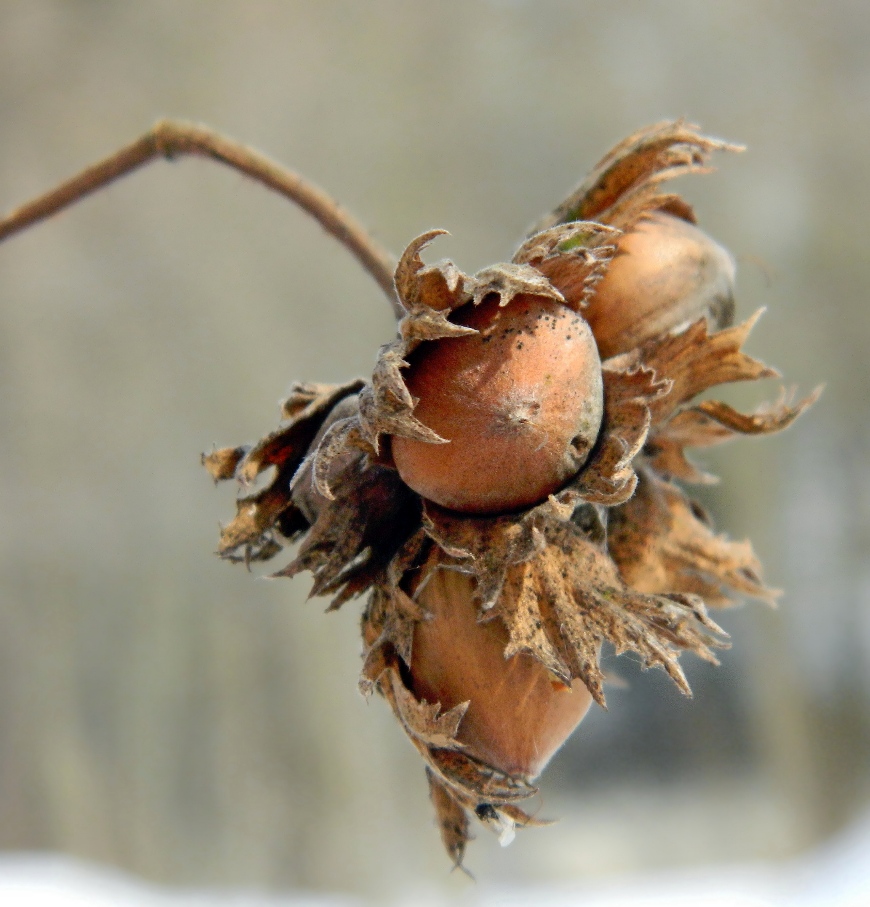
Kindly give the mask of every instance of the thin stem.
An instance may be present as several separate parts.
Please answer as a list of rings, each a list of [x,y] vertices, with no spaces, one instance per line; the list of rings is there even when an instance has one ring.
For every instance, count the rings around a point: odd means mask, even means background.
[[[404,314],[397,298],[393,280],[395,261],[392,255],[381,247],[360,224],[327,194],[297,174],[281,166],[254,150],[224,137],[206,127],[169,120],[161,120],[140,138],[43,195],[14,210],[0,220],[0,241],[54,214],[104,186],[159,157],[170,159],[182,155],[197,155],[221,162],[241,172],[294,202],[314,217],[322,227],[348,249],[385,292],[397,317]]]

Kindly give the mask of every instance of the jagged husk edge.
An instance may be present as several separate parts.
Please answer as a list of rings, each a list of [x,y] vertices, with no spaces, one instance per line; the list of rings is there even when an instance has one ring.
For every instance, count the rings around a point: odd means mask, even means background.
[[[679,196],[661,191],[661,184],[685,174],[709,172],[708,160],[717,151],[741,152],[744,147],[700,134],[697,127],[682,120],[661,122],[638,131],[615,146],[596,166],[578,187],[548,215],[538,222],[528,233],[533,234],[563,223],[578,220],[597,221],[627,232],[646,213],[653,210],[664,210],[695,223],[694,209]]]
[[[607,360],[605,367],[623,369],[644,367],[669,380],[670,388],[649,401],[650,427],[642,458],[650,467],[664,476],[690,482],[712,482],[716,478],[698,470],[685,456],[685,447],[709,447],[742,435],[753,436],[775,433],[787,427],[820,396],[821,388],[793,404],[784,391],[776,403],[762,405],[752,413],[744,414],[722,401],[706,400],[690,406],[691,401],[703,392],[721,384],[752,381],[780,376],[777,371],[743,352],[742,346],[764,310],[759,310],[742,324],[711,333],[705,318],[700,318],[680,333],[668,334],[649,342],[638,349]]]
[[[735,593],[770,602],[774,601],[779,592],[765,586],[761,578],[761,566],[748,540],[738,542],[714,531],[709,515],[677,486],[649,470],[641,470],[639,486],[630,501],[612,512],[609,523],[608,550],[624,582],[636,591],[653,594],[675,592],[700,596],[709,606],[723,607],[733,604]]]
[[[699,394],[718,385],[777,377],[779,373],[741,351],[744,342],[762,312],[757,312],[742,324],[711,333],[703,317],[681,332],[664,335],[631,352],[606,361],[606,367],[629,368],[642,366],[669,380],[669,389],[649,400],[650,428],[643,449],[633,464],[643,478],[634,496],[611,511],[608,548],[625,582],[637,590],[652,593],[671,591],[701,595],[708,605],[725,606],[734,602],[734,593],[772,602],[778,593],[764,585],[760,577],[761,567],[748,541],[737,543],[715,533],[708,515],[672,481],[712,483],[717,478],[698,469],[686,456],[686,447],[708,447],[744,435],[766,435],[785,429],[820,396],[820,388],[793,405],[784,392],[776,403],[763,405],[747,415],[720,401],[708,400],[691,404]]]
[[[309,527],[309,522],[292,500],[290,489],[291,481],[328,416],[341,401],[358,393],[365,383],[360,379],[340,385],[296,383],[281,408],[282,421],[278,428],[253,445],[218,449],[202,455],[202,463],[216,482],[236,479],[244,491],[265,471],[272,468],[276,471],[271,482],[257,492],[237,498],[235,518],[221,528],[218,553],[224,559],[249,564],[253,561],[267,560],[282,550],[286,542],[298,536]]]

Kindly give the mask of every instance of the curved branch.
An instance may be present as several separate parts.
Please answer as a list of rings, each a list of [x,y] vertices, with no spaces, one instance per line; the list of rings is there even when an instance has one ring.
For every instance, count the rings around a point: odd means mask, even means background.
[[[139,139],[86,169],[47,193],[14,210],[0,220],[0,241],[40,221],[73,204],[82,198],[158,157],[169,159],[183,155],[199,155],[226,164],[294,202],[314,217],[323,228],[347,248],[384,291],[397,317],[403,315],[393,282],[395,258],[377,243],[364,228],[331,197],[296,173],[283,167],[256,151],[227,138],[206,127],[172,120],[161,120]]]

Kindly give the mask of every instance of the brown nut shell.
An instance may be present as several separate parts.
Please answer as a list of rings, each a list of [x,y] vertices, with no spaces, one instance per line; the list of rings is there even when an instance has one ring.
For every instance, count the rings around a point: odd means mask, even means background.
[[[418,698],[440,703],[443,711],[470,700],[456,738],[468,747],[469,754],[510,775],[531,780],[540,773],[588,711],[593,698],[584,684],[576,679],[570,688],[554,680],[540,662],[523,652],[506,659],[503,654],[510,638],[507,629],[498,617],[481,624],[473,598],[473,581],[466,575],[443,569],[434,572],[418,595],[418,602],[434,616],[416,625],[412,649],[411,674],[413,691]]]
[[[426,498],[455,511],[482,514],[503,513],[536,504],[564,485],[582,467],[595,443],[603,415],[602,373],[596,343],[584,318],[548,297],[520,294],[503,308],[494,294],[476,306],[470,304],[455,312],[452,321],[477,329],[478,334],[423,343],[411,356],[405,382],[417,401],[413,416],[450,443],[436,444],[395,436],[392,441],[393,461],[406,484]]]
[[[695,225],[662,211],[657,211],[643,217],[634,228],[619,239],[616,253],[583,312],[597,340],[602,359],[628,351],[659,335],[707,314],[718,327],[729,325],[733,316],[733,291],[735,264],[729,253]]]

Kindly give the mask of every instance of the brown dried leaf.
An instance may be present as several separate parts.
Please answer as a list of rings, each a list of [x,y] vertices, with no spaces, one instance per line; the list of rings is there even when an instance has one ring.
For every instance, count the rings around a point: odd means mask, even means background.
[[[430,615],[401,589],[393,588],[388,591],[376,586],[366,616],[366,625],[378,634],[365,652],[360,684],[361,691],[368,696],[384,669],[390,664],[389,653],[395,653],[406,666],[410,666],[415,625],[420,621],[429,619]]]
[[[675,596],[638,594],[621,583],[614,563],[577,523],[567,521],[558,501],[552,500],[520,516],[468,519],[427,505],[423,528],[439,547],[434,560],[471,574],[476,578],[478,606],[487,619],[502,618],[511,636],[504,657],[526,651],[535,657],[559,680],[569,685],[574,678],[582,680],[599,703],[604,704],[603,677],[597,658],[602,640],[610,640],[619,651],[632,650],[639,654],[645,666],[661,665],[685,693],[690,691],[676,660],[681,650],[690,649],[703,658],[713,659],[710,649],[721,644],[715,635],[722,632],[707,616],[702,603],[675,592]]]
[[[366,382],[362,379],[355,379],[340,385],[315,382],[293,382],[287,397],[281,401],[281,420],[307,420],[318,414],[329,413],[334,405],[343,398],[357,392]]]
[[[615,241],[621,231],[592,222],[583,221],[563,224],[533,235],[518,249],[513,258],[514,262],[531,264],[546,277],[561,294],[569,307],[578,310],[585,306],[596,285],[604,275],[606,267],[616,250]]]
[[[514,803],[483,803],[478,797],[450,788],[427,766],[426,771],[430,794],[445,850],[453,861],[455,866],[461,867],[466,845],[472,837],[468,829],[468,810],[473,811],[476,818],[497,835],[503,847],[513,840],[515,828],[539,828],[552,822],[533,817]]]
[[[250,483],[264,470],[273,466],[282,471],[294,471],[302,461],[325,419],[340,401],[359,392],[366,384],[361,378],[341,385],[298,383],[293,386],[290,396],[282,404],[282,416],[289,421],[267,435],[253,446],[238,466],[237,476],[242,483]]]
[[[422,528],[420,516],[422,504],[413,496],[417,506],[415,524],[416,530],[410,534],[392,558],[388,566],[387,578],[391,588],[396,588],[403,582],[407,573],[425,561],[428,551],[431,547],[431,543]]]
[[[420,343],[477,333],[472,329],[449,321],[449,312],[472,299],[469,287],[475,283],[448,261],[426,267],[420,257],[421,250],[433,239],[447,231],[432,230],[415,239],[405,250],[396,269],[395,280],[398,294],[407,315],[399,322],[399,338],[381,347],[370,384],[360,392],[359,425],[362,437],[374,454],[378,455],[381,435],[393,435],[433,443],[447,443],[444,439],[421,423],[413,414],[415,402],[404,381],[402,370],[408,367],[407,357]]]
[[[407,340],[431,339],[421,334],[427,330],[426,321],[431,320],[443,326],[447,324],[445,314],[468,301],[470,296],[467,286],[470,279],[448,259],[431,266],[425,266],[420,257],[420,252],[438,235],[447,235],[447,231],[436,229],[422,235],[411,242],[400,259],[395,276],[397,291],[407,315],[400,323],[400,335]],[[442,321],[436,318],[440,314]]]
[[[507,775],[455,749],[432,749],[421,751],[429,765],[453,791],[476,803],[507,804],[534,796],[538,790],[524,780]]]
[[[409,345],[401,339],[381,347],[376,364],[371,385],[365,387],[359,394],[359,427],[362,439],[369,444],[374,452],[379,452],[380,435],[397,435],[431,443],[448,443],[412,415],[415,401],[406,387],[400,371],[408,366],[405,357]]]
[[[311,458],[310,481],[315,491],[328,500],[335,500],[330,485],[330,476],[335,470],[335,461],[347,453],[354,441],[359,441],[361,435],[358,417],[349,416],[333,423],[322,437]]]
[[[210,474],[216,483],[220,481],[228,480],[234,476],[238,464],[246,454],[250,448],[246,446],[230,447],[212,450],[209,454],[203,453],[200,461]]]
[[[399,334],[403,342],[402,355],[406,355],[422,341],[477,333],[474,329],[455,324],[447,320],[451,311],[469,301],[471,297],[468,287],[473,281],[463,273],[448,259],[416,271],[413,295],[407,302],[408,314],[399,322]]]
[[[283,548],[283,543],[307,529],[309,524],[304,513],[291,499],[290,487],[291,479],[330,413],[354,395],[364,382],[358,380],[342,385],[333,385],[297,383],[282,407],[282,413],[288,420],[252,447],[226,448],[203,457],[203,463],[215,479],[228,478],[231,469],[242,484],[250,483],[265,469],[274,467],[276,472],[269,485],[259,492],[236,500],[236,517],[221,530],[218,553],[227,560],[249,563],[271,558]]]
[[[585,260],[606,257],[613,252],[613,245],[622,232],[618,229],[593,221],[574,221],[558,225],[534,234],[527,238],[516,251],[511,260],[517,265],[528,264],[536,267],[542,261],[567,255]]]
[[[537,269],[525,264],[502,263],[480,270],[470,282],[469,289],[473,303],[478,306],[489,294],[498,294],[500,298],[499,305],[503,307],[508,305],[515,296],[525,294],[549,298],[559,302],[564,302],[562,295]]]
[[[409,366],[404,357],[407,353],[407,344],[400,339],[380,347],[372,377],[371,392],[379,407],[391,414],[413,409],[414,401],[405,384],[401,372]]]
[[[724,645],[716,636],[723,632],[709,619],[700,600],[686,595],[644,595],[629,589],[620,581],[614,562],[570,523],[554,523],[546,528],[547,546],[536,558],[509,569],[503,592],[495,611],[508,628],[511,640],[505,656],[524,651],[539,659],[555,676],[568,685],[574,678],[582,680],[599,704],[604,705],[604,676],[598,663],[601,642],[608,639],[619,653],[630,650],[638,655],[644,667],[662,666],[684,693],[691,693],[677,659],[682,650],[689,650],[707,660],[716,661],[710,648]]]
[[[696,406],[678,412],[652,435],[645,451],[649,463],[660,474],[696,483],[709,483],[717,481],[715,477],[699,471],[685,456],[684,447],[709,447],[731,439],[739,435],[764,435],[785,429],[806,409],[817,400],[821,392],[821,387],[793,406],[784,397],[774,405],[765,404],[752,413],[744,414],[719,401],[704,401]]]
[[[467,276],[451,261],[445,259],[418,272],[419,295],[424,307],[436,310],[453,309],[467,302],[469,297],[466,288]]]
[[[662,182],[687,173],[707,171],[706,163],[714,150],[740,151],[741,147],[701,135],[694,126],[681,120],[674,122],[663,122],[643,129],[625,139],[607,154],[580,185],[548,216],[536,225],[532,232],[538,232],[560,223],[576,220],[595,220],[621,227],[644,211],[666,206],[673,210],[670,196],[658,196],[657,187]],[[691,209],[683,203],[681,215],[692,220]]]
[[[630,367],[623,370],[615,367],[615,360],[610,360],[602,370],[604,386],[604,417],[598,443],[584,468],[565,491],[590,503],[611,506],[624,502],[633,492],[636,481],[633,462],[645,443],[650,424],[650,408],[670,391],[671,385],[667,379],[660,380],[650,368]]]
[[[295,498],[305,501],[306,510],[314,511],[314,521],[292,562],[274,576],[293,576],[308,569],[314,576],[312,595],[338,592],[331,607],[337,607],[350,597],[366,590],[376,583],[384,581],[390,560],[419,525],[420,501],[404,484],[394,470],[370,462],[364,453],[351,447],[343,447],[334,455],[321,456],[323,441],[316,453],[306,460],[295,479],[291,490]],[[312,475],[319,467],[327,469],[320,479],[333,490],[332,498],[317,492],[311,495]]]
[[[660,183],[681,175],[685,172],[708,173],[712,168],[698,167],[686,172],[678,167],[663,171],[654,176],[647,182],[627,192],[609,208],[599,214],[602,220],[626,232],[632,230],[642,218],[657,210],[665,210],[693,224],[696,220],[693,208],[678,195],[658,191]]]
[[[630,587],[644,593],[686,593],[699,595],[710,605],[732,604],[734,592],[769,601],[776,597],[776,592],[764,586],[760,577],[761,567],[748,541],[736,542],[714,532],[705,513],[677,487],[645,470],[633,499],[612,512],[609,529],[609,551],[619,569],[622,580]]]
[[[535,597],[538,588],[533,586],[535,572],[525,564],[520,568],[513,568],[504,591],[505,601],[500,602],[496,612],[507,624],[510,634],[510,642],[505,651],[506,659],[521,652],[529,652],[556,678],[569,687],[572,676],[570,665],[560,656],[560,650],[551,639],[549,627],[545,626],[539,603]],[[595,696],[595,691],[590,686],[590,690]]]
[[[229,550],[220,554],[221,558],[231,563],[242,563],[249,569],[253,563],[269,561],[284,549],[284,543],[279,541],[270,534],[266,533],[261,537],[246,544],[239,549]]]
[[[461,703],[442,713],[440,704],[418,700],[411,691],[407,689],[396,671],[390,670],[386,679],[391,685],[397,715],[409,736],[430,748],[460,750],[465,748],[456,738],[459,726],[468,708],[469,702]]]
[[[668,334],[646,344],[637,351],[613,358],[609,363],[639,360],[663,379],[669,379],[672,383],[670,390],[649,403],[653,426],[657,426],[673,415],[679,407],[704,391],[719,384],[778,376],[777,372],[742,352],[741,346],[761,314],[761,309],[742,324],[709,334],[706,318],[701,318],[680,334]]]
[[[645,448],[646,460],[653,469],[664,477],[682,480],[688,483],[702,485],[712,485],[719,482],[718,476],[700,469],[686,456],[683,444],[657,433],[649,442]],[[730,433],[724,432],[720,440],[724,440],[731,437]]]
[[[428,766],[426,772],[430,792],[430,798],[434,808],[442,842],[455,867],[461,867],[466,847],[472,837],[469,831],[469,822],[467,812],[453,794],[438,778]]]
[[[255,560],[265,560],[277,553],[282,546],[278,545],[271,533],[278,520],[287,510],[295,509],[285,484],[276,482],[257,494],[238,499],[236,503],[237,511],[235,518],[221,530],[218,548],[219,555],[226,559],[248,562]],[[238,552],[240,548],[245,549],[244,555],[239,556]]]
[[[361,627],[364,646],[363,655],[363,665],[358,684],[361,692],[367,699],[375,689],[380,678],[388,668],[397,665],[397,653],[388,645],[384,644],[383,633],[392,610],[392,602],[389,588],[379,585],[374,585],[362,616]]]
[[[642,219],[657,210],[668,213],[692,224],[697,223],[693,207],[676,193],[668,193],[659,191],[662,182],[675,176],[681,176],[682,172],[666,171],[658,174],[647,183],[627,193],[621,199],[600,215],[603,220],[625,232],[633,230]],[[692,172],[701,173],[708,173],[712,168],[699,168]]]
[[[472,809],[480,803],[507,804],[533,796],[538,790],[522,779],[510,776],[470,756],[454,736],[468,705],[464,703],[440,715],[438,706],[419,701],[404,684],[393,653],[385,653],[375,685],[387,700],[409,737],[432,771],[460,803]],[[368,621],[368,612],[364,624],[364,632],[368,637],[372,633],[366,625]],[[445,740],[445,745],[432,744],[432,740]]]
[[[419,272],[423,270],[425,266],[420,256],[420,252],[436,238],[441,235],[447,235],[448,231],[441,229],[433,229],[417,237],[407,246],[400,259],[395,271],[394,280],[399,298],[405,309],[410,312],[420,307],[423,303],[420,296],[420,283],[417,278]]]
[[[543,546],[544,540],[537,526],[543,512],[549,508],[546,504],[520,515],[509,515],[498,517],[473,517],[457,514],[428,502],[424,502],[423,529],[443,553],[427,566],[432,570],[432,563],[440,563],[476,576],[475,599],[482,613],[488,611],[498,600],[508,567],[533,557]]]
[[[407,316],[399,323],[399,331],[407,346],[416,345],[412,342],[431,341],[451,337],[466,336],[478,333],[476,329],[459,325],[449,321],[447,315],[442,311],[427,308]]]
[[[359,419],[362,436],[366,442],[372,445],[376,454],[380,450],[380,435],[395,435],[434,444],[448,443],[448,441],[426,426],[413,415],[413,409],[387,405],[367,388],[360,395],[360,414]]]
[[[788,427],[798,416],[818,399],[822,389],[818,388],[808,396],[792,406],[784,398],[774,404],[765,404],[754,412],[749,414],[740,413],[727,404],[717,401],[704,401],[688,412],[696,413],[699,420],[706,419],[709,425],[718,425],[732,434],[753,435],[761,435],[778,432]],[[696,424],[696,432],[686,443],[692,446],[701,446],[697,439],[699,431],[703,437],[704,429]],[[678,420],[687,413],[681,413],[669,422],[669,426]]]

